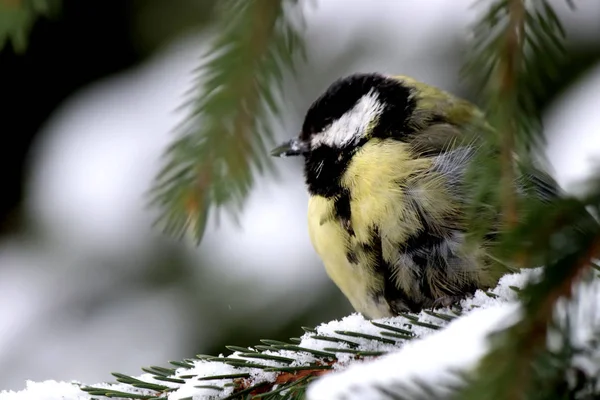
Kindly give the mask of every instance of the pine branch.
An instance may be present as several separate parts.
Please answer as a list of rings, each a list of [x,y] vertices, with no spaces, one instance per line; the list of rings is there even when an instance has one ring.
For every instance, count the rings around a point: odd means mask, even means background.
[[[600,186],[597,186],[587,200],[567,198],[529,210],[517,227],[506,236],[511,239],[502,243],[503,251],[518,251],[529,256],[530,262],[538,262],[543,260],[546,266],[540,280],[525,287],[520,293],[523,305],[523,314],[519,322],[510,328],[492,337],[493,348],[483,360],[477,372],[478,379],[464,392],[465,398],[476,398],[481,391],[486,390],[494,399],[519,399],[531,396],[535,381],[540,380],[535,368],[547,354],[547,340],[550,328],[553,324],[557,302],[571,297],[573,288],[585,272],[591,269],[594,260],[600,253],[600,227],[597,222],[587,211],[586,207],[598,207],[597,199],[600,194]]]
[[[509,275],[495,288],[488,292],[478,292],[473,299],[465,300],[459,308],[445,308],[371,322],[356,314],[312,328],[304,328],[305,334],[299,338],[292,338],[288,341],[264,340],[252,347],[226,346],[232,354],[219,356],[203,355],[172,362],[169,368],[155,366],[143,369],[145,373],[136,377],[115,373],[116,382],[88,386],[64,382],[28,383],[28,388],[16,397],[37,398],[28,394],[47,392],[57,398],[98,400],[111,398],[155,400],[180,399],[304,399],[327,400],[454,399],[474,380],[468,373],[473,365],[468,360],[477,360],[483,351],[480,340],[515,308],[505,303],[516,301],[516,292],[523,293],[528,278],[537,276],[538,271]],[[556,346],[537,357],[535,367],[535,390],[530,400],[546,400],[550,394],[561,398],[592,399],[599,394],[598,379],[594,372],[580,369],[586,365],[597,365],[600,360],[600,343],[597,339],[600,328],[598,314],[578,319],[568,317],[584,314],[571,308],[555,329],[554,340],[560,335],[562,346]],[[600,282],[596,276],[585,290],[578,290],[579,303],[572,302],[569,306],[579,306],[596,298],[589,289],[600,289]],[[465,355],[453,360],[439,348],[442,342]],[[476,398],[493,398],[494,391],[492,385],[477,393]],[[582,333],[576,339],[568,336],[573,328]],[[498,357],[497,361],[502,364],[506,358]],[[401,348],[411,341],[410,349]],[[420,365],[415,369],[411,368],[414,362]],[[445,326],[454,321],[454,328]],[[0,399],[6,393],[0,391]]]
[[[531,162],[533,150],[538,149],[541,142],[541,126],[539,114],[533,105],[534,96],[542,94],[543,88],[562,62],[564,31],[557,16],[547,1],[501,0],[488,5],[487,11],[474,29],[475,52],[466,70],[477,78],[486,102],[487,115],[495,133],[487,137],[488,146],[500,148],[500,161],[488,160],[490,171],[498,171],[501,183],[499,192],[491,175],[479,174],[478,190],[481,194],[474,200],[494,200],[502,211],[503,229],[498,248],[501,259],[518,261],[522,267],[546,266],[539,282],[528,285],[521,293],[523,305],[523,318],[512,327],[494,336],[492,349],[482,362],[477,372],[477,379],[463,392],[464,398],[478,398],[483,391],[493,399],[517,399],[532,395],[533,384],[539,377],[535,370],[547,352],[546,341],[558,300],[570,297],[572,289],[584,270],[589,269],[592,258],[600,248],[600,229],[585,207],[594,206],[593,202],[547,196],[543,201],[517,197],[517,169]],[[544,61],[536,64],[542,68],[532,68],[534,58]],[[600,185],[593,188],[600,191]]]
[[[388,321],[371,322],[356,314],[345,318],[351,326],[362,322],[362,329],[354,331],[338,329],[347,322],[334,321],[316,328],[303,328],[306,333],[302,338],[293,338],[288,342],[262,339],[262,344],[247,348],[236,346],[226,346],[233,353],[227,356],[198,355],[193,359],[188,359],[181,362],[171,362],[177,369],[153,367],[143,369],[151,375],[142,378],[113,373],[118,382],[128,385],[134,390],[126,390],[109,385],[82,387],[84,391],[94,396],[106,397],[117,396],[126,399],[162,399],[185,386],[192,389],[191,393],[198,398],[209,393],[212,398],[226,399],[263,398],[291,399],[302,398],[309,384],[317,378],[332,372],[335,367],[343,367],[351,363],[373,359],[393,350],[407,341],[434,331],[459,315],[449,314],[448,310],[439,310],[432,319],[427,313],[420,315],[409,314]],[[207,371],[214,371],[217,367],[227,372],[221,374],[203,373],[202,367]]]
[[[515,149],[515,136],[517,128],[514,120],[508,110],[515,101],[514,97],[518,90],[518,76],[522,58],[524,31],[525,11],[524,0],[509,0],[507,7],[509,19],[505,33],[505,43],[500,49],[502,55],[499,60],[498,77],[496,78],[500,83],[498,98],[500,105],[505,105],[504,109],[499,111],[505,118],[501,119],[506,123],[498,129],[501,136],[501,179],[504,225],[508,227],[514,226],[517,221],[517,208],[515,192],[515,177],[513,160]]]
[[[181,237],[190,227],[197,241],[201,239],[208,211],[225,207],[234,218],[240,211],[252,185],[254,172],[263,173],[271,165],[265,149],[272,144],[272,135],[267,119],[271,115],[278,115],[279,110],[276,98],[280,91],[284,73],[293,69],[296,54],[302,54],[302,42],[289,14],[297,0],[231,0],[223,3],[218,33],[199,73],[203,84],[198,88],[191,102],[192,110],[189,116],[177,129],[179,136],[167,151],[164,167],[158,176],[152,192],[153,202],[162,208],[163,213],[158,222],[170,233]]]
[[[520,166],[532,162],[532,150],[539,149],[543,141],[540,113],[535,106],[534,98],[545,94],[545,89],[553,78],[563,60],[564,50],[564,31],[556,14],[546,0],[532,2],[525,0],[500,0],[493,2],[483,2],[486,8],[480,20],[473,28],[473,46],[462,74],[468,79],[484,101],[483,107],[491,129],[475,128],[486,140],[473,169],[479,170],[470,174],[470,181],[474,188],[474,204],[471,216],[476,225],[482,225],[481,210],[502,210],[502,227],[509,229],[514,226],[519,218],[521,207],[517,184]],[[489,226],[474,227],[476,231],[487,232],[494,228]]]

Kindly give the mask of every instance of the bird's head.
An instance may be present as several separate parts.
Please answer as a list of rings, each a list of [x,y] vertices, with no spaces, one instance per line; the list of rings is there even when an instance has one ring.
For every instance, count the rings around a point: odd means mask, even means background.
[[[399,137],[406,128],[406,123],[414,108],[414,103],[411,97],[411,90],[397,79],[376,73],[356,74],[337,80],[311,105],[306,114],[301,132],[295,137],[274,149],[271,154],[282,157],[302,155],[305,157],[305,174],[310,193],[324,195],[333,195],[336,181],[341,176],[354,153],[372,138]]]

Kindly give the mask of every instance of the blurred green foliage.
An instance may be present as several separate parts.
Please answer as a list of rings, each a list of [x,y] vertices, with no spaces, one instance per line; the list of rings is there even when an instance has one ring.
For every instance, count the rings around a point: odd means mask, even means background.
[[[211,25],[214,21],[217,0],[191,0],[161,1],[131,0],[133,18],[131,28],[133,43],[141,54],[149,54],[172,41],[184,33],[197,31]]]
[[[189,353],[196,352],[218,354],[227,344],[250,345],[265,337],[283,340],[300,334],[299,325],[315,325],[325,320],[343,315],[351,310],[341,296],[332,285],[332,290],[315,300],[312,306],[286,323],[279,326],[261,323],[261,315],[268,313],[269,309],[261,309],[233,320],[222,311],[227,305],[217,305],[211,315],[215,320],[213,325],[223,330],[214,336],[215,340],[210,347],[197,348],[193,343]],[[142,55],[150,54],[188,30],[212,28],[218,0],[179,0],[175,2],[132,0],[131,38]],[[177,249],[170,253],[163,248],[157,253],[154,265],[150,265],[138,281],[148,286],[152,290],[169,286],[180,288],[182,297],[186,299],[186,315],[193,315],[200,308],[208,309],[211,293],[193,286],[195,270],[203,269],[202,261],[195,265],[182,259]],[[27,50],[27,36],[37,18],[47,18],[60,10],[61,0],[0,0],[0,41],[2,48],[11,44],[14,49],[22,52]],[[544,92],[532,97],[536,113],[542,113],[549,104],[568,88],[586,71],[600,60],[600,46],[581,46],[576,43],[569,43],[565,49],[558,74],[554,74],[553,79],[545,84]],[[337,65],[329,66],[332,70],[341,71],[343,66],[357,62],[364,58],[364,49],[357,48],[350,51],[343,49],[338,50],[344,59]],[[442,50],[449,58],[448,63],[461,63],[465,61],[465,49],[463,43],[455,43],[454,47]],[[545,68],[547,61],[542,53],[535,52],[528,58],[532,71]],[[464,97],[476,99],[473,88],[461,87],[457,80],[455,86],[458,93],[462,88]],[[310,81],[315,86],[328,83],[319,81],[321,71],[312,69]],[[198,319],[194,328],[199,333],[207,329],[206,321]],[[221,277],[212,277],[209,284],[217,286]],[[273,307],[286,307],[286,304],[273,304]],[[193,153],[191,157],[198,157],[198,153]],[[124,290],[122,286],[115,290]],[[190,89],[195,89],[190,82]]]
[[[60,10],[61,0],[0,0],[0,51],[11,43],[15,52],[22,53],[26,50],[28,43],[28,35],[36,20],[41,17],[52,17]]]

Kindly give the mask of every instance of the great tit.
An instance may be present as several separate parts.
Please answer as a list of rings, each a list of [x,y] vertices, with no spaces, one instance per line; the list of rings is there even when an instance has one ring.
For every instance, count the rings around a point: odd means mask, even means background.
[[[328,275],[348,299],[355,310],[372,319],[388,317],[404,312],[417,312],[425,308],[450,305],[479,289],[485,289],[497,283],[499,276],[491,271],[489,254],[485,241],[475,246],[466,246],[465,204],[468,200],[463,183],[468,166],[477,150],[477,144],[467,132],[488,129],[483,113],[474,105],[440,89],[405,76],[391,76],[375,73],[349,75],[333,83],[308,109],[299,135],[273,150],[273,156],[303,156],[305,181],[310,195],[308,210],[308,230],[312,244],[323,262]]]

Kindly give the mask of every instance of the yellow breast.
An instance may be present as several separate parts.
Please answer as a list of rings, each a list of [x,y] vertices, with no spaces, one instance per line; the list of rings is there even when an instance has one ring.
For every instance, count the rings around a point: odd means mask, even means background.
[[[328,275],[348,299],[355,310],[370,318],[380,318],[392,316],[388,305],[382,299],[378,300],[373,297],[373,293],[381,292],[383,288],[383,282],[380,276],[375,275],[372,270],[361,264],[352,264],[348,261],[347,256],[351,242],[349,235],[337,220],[333,219],[333,201],[320,196],[313,196],[309,199],[308,216],[308,226],[310,238],[313,245],[323,262]]]
[[[439,179],[429,173],[431,166],[431,160],[413,158],[407,145],[398,141],[372,139],[355,154],[342,177],[341,184],[350,192],[351,224],[355,236],[350,235],[335,216],[334,211],[335,198],[311,197],[309,201],[308,218],[309,234],[315,250],[319,254],[330,277],[349,300],[355,309],[371,319],[392,316],[388,304],[373,294],[383,293],[384,281],[373,257],[356,251],[359,263],[349,263],[347,253],[359,249],[363,244],[373,245],[374,231],[380,236],[382,257],[386,260],[398,259],[398,244],[403,242],[411,235],[422,228],[418,212],[408,198],[417,199],[422,206],[436,203],[436,207],[430,210],[432,218],[436,217],[436,210],[443,214],[445,207]]]

